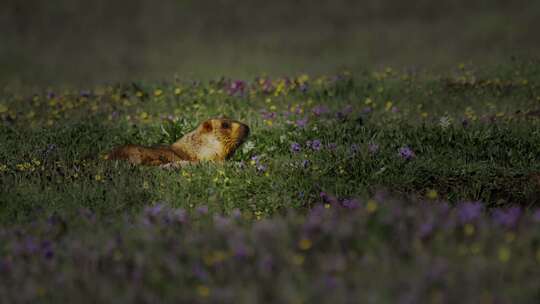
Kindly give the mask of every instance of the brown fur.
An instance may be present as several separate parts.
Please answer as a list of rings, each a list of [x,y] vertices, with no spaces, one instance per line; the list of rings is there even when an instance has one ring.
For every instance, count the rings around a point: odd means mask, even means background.
[[[105,157],[110,160],[128,160],[130,163],[154,166],[185,162],[212,161],[222,161],[230,157],[243,142],[249,134],[249,126],[234,120],[221,118],[214,118],[204,122],[194,130],[188,133],[170,146],[166,146],[146,147],[138,145],[126,145],[115,148]]]

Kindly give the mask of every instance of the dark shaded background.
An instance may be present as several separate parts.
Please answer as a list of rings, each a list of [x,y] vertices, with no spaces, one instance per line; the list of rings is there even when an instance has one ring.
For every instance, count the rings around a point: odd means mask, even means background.
[[[331,73],[343,68],[353,70],[384,66],[441,69],[463,62],[487,64],[508,59],[512,56],[534,56],[540,49],[540,1],[466,0],[441,1],[425,0],[398,1],[382,0],[333,0],[329,1],[289,0],[260,1],[248,0],[158,0],[95,0],[91,1],[73,0],[2,0],[0,15],[0,83],[39,84],[83,84],[131,79],[155,80],[169,78],[176,73],[183,78],[215,78],[221,75],[236,77],[250,77],[265,72],[271,75],[310,73]]]

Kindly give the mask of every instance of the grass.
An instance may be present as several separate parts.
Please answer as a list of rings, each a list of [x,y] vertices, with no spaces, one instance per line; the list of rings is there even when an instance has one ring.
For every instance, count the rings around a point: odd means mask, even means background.
[[[443,75],[391,70],[344,73],[334,76],[298,75],[278,79],[260,78],[246,82],[223,79],[202,83],[175,80],[151,83],[136,82],[98,86],[87,91],[62,88],[22,93],[3,90],[0,99],[0,224],[7,243],[0,245],[1,269],[30,291],[18,301],[68,301],[86,293],[101,301],[113,298],[196,302],[311,301],[317,298],[316,280],[338,281],[333,290],[344,299],[360,296],[358,290],[364,290],[377,302],[394,302],[399,299],[426,302],[438,297],[453,301],[459,288],[455,280],[480,281],[464,294],[464,302],[517,300],[531,303],[539,297],[532,283],[519,292],[514,282],[531,281],[539,260],[537,228],[540,187],[540,123],[536,111],[540,103],[540,62],[533,60],[516,60],[496,66],[481,68],[461,65]],[[252,131],[249,140],[224,164],[202,163],[172,171],[103,160],[102,156],[114,146],[129,143],[169,145],[204,119],[222,114],[247,123]],[[248,260],[231,260],[231,249],[222,242],[233,242],[233,235],[250,234]],[[448,274],[432,287],[421,274],[438,265],[440,256]],[[324,208],[323,234],[302,231]],[[377,272],[376,280],[381,286],[370,285],[361,269]],[[484,211],[469,218],[464,215],[477,200]],[[326,270],[324,260],[339,256],[338,270]],[[234,298],[246,278],[254,278],[249,290]],[[61,295],[53,291],[65,281],[77,280]],[[85,277],[71,260],[79,257],[84,260]],[[235,223],[230,234],[223,235],[222,221]],[[177,280],[188,292],[180,297],[172,282]],[[266,271],[264,265],[270,256],[276,268]],[[129,284],[140,284],[140,291],[126,292]],[[7,288],[1,289],[6,298],[17,299]],[[259,235],[258,229],[270,229],[269,236]],[[400,213],[392,224],[387,218],[396,212]],[[264,287],[273,281],[283,289]],[[130,281],[140,270],[144,278]],[[48,282],[46,273],[58,281]],[[363,287],[354,292],[355,283]]]
[[[464,68],[446,76],[412,75],[390,70],[378,73],[307,80],[306,75],[287,85],[285,80],[274,80],[274,91],[264,94],[262,85],[252,81],[244,93],[229,94],[226,79],[203,84],[165,82],[161,83],[103,86],[90,92],[59,91],[23,96],[4,95],[1,136],[4,146],[0,152],[2,167],[2,221],[7,222],[19,221],[42,213],[72,212],[83,205],[106,215],[129,210],[139,211],[142,206],[164,200],[173,206],[191,209],[204,203],[226,214],[236,208],[263,216],[270,215],[282,209],[309,206],[317,201],[319,191],[330,192],[340,197],[368,196],[381,187],[395,192],[422,195],[434,189],[440,198],[454,202],[461,200],[482,200],[489,206],[517,204],[527,207],[537,204],[538,184],[532,176],[539,171],[540,130],[536,117],[522,114],[536,109],[539,103],[538,80],[539,74],[536,65],[514,64],[477,72]],[[127,143],[137,143],[147,145],[172,143],[204,119],[223,114],[245,122],[253,129],[249,143],[239,150],[231,161],[222,165],[199,164],[177,172],[108,162],[101,157],[114,146]],[[413,150],[417,157],[408,161],[398,156],[398,149],[406,146]],[[321,141],[321,148],[316,150],[305,144],[315,140]],[[298,89],[302,81],[310,85],[305,93]],[[299,153],[291,151],[292,142],[301,145]],[[367,151],[370,144],[379,146],[375,154]]]

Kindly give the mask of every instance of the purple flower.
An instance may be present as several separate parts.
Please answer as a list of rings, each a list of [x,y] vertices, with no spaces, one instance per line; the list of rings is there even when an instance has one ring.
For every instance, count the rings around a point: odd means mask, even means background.
[[[341,202],[343,203],[341,203],[344,208],[351,209],[356,209],[360,207],[360,203],[358,199],[354,199],[355,198],[351,199],[346,199]]]
[[[327,147],[328,149],[333,151],[334,150],[337,148],[337,144],[333,143],[329,143],[328,145],[327,143]]]
[[[395,106],[394,105],[391,109],[391,112],[396,113],[400,112],[399,111],[399,109]]]
[[[369,143],[368,146],[368,151],[372,154],[376,154],[379,150],[379,145],[374,143]]]
[[[329,108],[323,105],[318,105],[313,108],[312,111],[315,116],[321,116],[321,115],[326,113],[329,112]]]
[[[242,160],[236,163],[236,164],[239,169],[244,169],[246,166],[244,161]]]
[[[200,265],[199,266],[198,264],[193,267],[193,275],[198,279],[202,281],[206,281],[207,280],[209,276],[205,269]]]
[[[52,247],[52,242],[46,240],[42,242],[41,247],[43,254],[43,255],[46,259],[50,259],[54,257],[54,251]]]
[[[23,247],[25,252],[29,254],[33,254],[37,252],[39,249],[38,245],[33,238],[31,238],[29,237],[25,239]]]
[[[334,276],[329,275],[325,275],[323,279],[323,283],[326,289],[332,290],[339,286],[339,280]]]
[[[296,121],[296,126],[302,128],[303,128],[307,125],[308,119],[309,118],[305,117]]]
[[[301,164],[303,168],[308,168],[310,163],[310,161],[308,160],[303,160]]]
[[[330,195],[325,192],[320,192],[320,196],[323,201],[323,202],[333,204],[337,204],[338,202],[337,198],[331,195]]]
[[[231,82],[228,87],[228,91],[229,95],[243,95],[247,86],[246,82],[241,80],[237,80],[232,82]]]
[[[269,275],[272,271],[274,266],[274,262],[272,257],[269,255],[267,255],[258,260],[260,261],[258,263],[258,268],[262,271],[264,275]]]
[[[493,212],[492,216],[494,220],[494,221],[503,226],[510,228],[515,227],[521,215],[522,211],[520,207],[513,207],[505,210],[501,209],[497,209]]]
[[[275,118],[276,117],[276,113],[274,112],[269,112],[263,111],[262,114],[261,114],[264,119],[270,120]]]
[[[400,157],[406,160],[410,160],[414,158],[416,156],[413,150],[406,146],[399,148],[398,153]]]
[[[181,223],[186,223],[188,219],[188,217],[187,213],[184,209],[178,208],[180,209],[174,209],[174,210],[171,215],[172,215],[173,219]]]
[[[232,251],[234,256],[237,258],[244,258],[249,256],[249,254],[250,248],[242,241],[238,239],[233,239],[230,243],[230,247],[232,247]]]
[[[337,118],[342,120],[346,119],[348,115],[352,112],[352,107],[351,105],[347,105],[345,108],[340,111],[339,110],[336,114]]]
[[[207,206],[205,205],[201,205],[203,206],[200,206],[196,208],[196,212],[201,215],[203,215],[207,214],[209,210]]]
[[[144,213],[148,216],[156,216],[163,210],[165,206],[161,203],[156,203],[155,205],[147,207],[144,209]]]
[[[322,145],[321,141],[316,139],[315,141],[314,139],[312,143],[311,141],[311,145],[310,145],[312,149],[316,151],[320,151],[322,147]]]
[[[291,144],[291,148],[290,148],[293,153],[297,153],[301,151],[301,145],[295,142],[294,142]]]
[[[240,219],[242,215],[241,211],[237,208],[233,209],[230,216],[235,219]]]
[[[47,94],[47,98],[50,99],[54,98],[56,95],[54,92],[48,92]]]
[[[89,98],[91,94],[89,90],[83,90],[80,92],[80,96],[82,97]]]
[[[539,222],[540,224],[540,208],[537,208],[534,213],[533,212],[532,218],[535,222]]]
[[[362,113],[367,114],[372,112],[373,110],[373,108],[368,106],[369,107],[365,107],[362,111]]]
[[[299,86],[299,88],[302,93],[306,93],[307,92],[309,87],[308,86],[307,84],[303,84]]]
[[[213,216],[213,218],[214,226],[219,230],[224,230],[228,228],[230,226],[231,222],[230,218],[228,218],[218,214],[217,214]]]
[[[270,93],[274,90],[271,80],[267,78],[263,79],[258,77],[256,80],[260,85],[262,88],[263,93]]]
[[[6,272],[11,271],[12,265],[10,261],[6,258],[0,260],[0,273],[1,273],[5,274]]]
[[[257,164],[256,169],[258,173],[262,173],[266,172],[267,168],[267,166],[263,164]]]
[[[358,145],[359,144],[352,144],[350,147],[350,149],[352,154],[356,154],[360,149]]]
[[[434,225],[432,221],[428,221],[423,223],[422,223],[419,228],[419,234],[420,238],[425,238],[429,236],[432,232],[434,228]]]
[[[482,203],[478,202],[464,202],[458,206],[458,217],[461,223],[466,223],[471,222],[480,217],[483,207]]]

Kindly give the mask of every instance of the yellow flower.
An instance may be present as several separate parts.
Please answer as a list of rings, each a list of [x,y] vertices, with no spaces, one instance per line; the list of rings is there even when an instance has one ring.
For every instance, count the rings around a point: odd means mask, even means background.
[[[306,74],[304,74],[298,77],[298,81],[301,85],[302,84],[306,82],[309,81],[309,76]]]
[[[218,250],[211,253],[204,255],[203,259],[206,265],[210,266],[223,261],[227,258],[227,254],[224,251]]]
[[[154,96],[158,97],[162,95],[163,93],[164,92],[160,89],[156,89],[154,92]]]
[[[103,177],[100,175],[98,174],[94,176],[95,180],[99,182],[100,181],[102,181]]]
[[[180,95],[182,91],[181,88],[177,88],[174,90],[174,94],[176,95]]]
[[[368,200],[366,207],[366,209],[369,213],[373,213],[374,212],[378,209],[378,205],[376,201],[372,200]]]
[[[385,105],[386,112],[387,111],[389,111],[392,107],[393,104],[392,101],[387,101]]]
[[[427,112],[423,112],[420,114],[422,118],[427,118],[428,117],[428,113]]]
[[[472,243],[470,250],[472,254],[479,254],[481,252],[481,248],[482,249],[480,244],[478,243],[474,243],[473,245]]]
[[[501,247],[500,249],[499,247],[498,256],[499,260],[504,263],[508,262],[511,257],[511,252],[509,248],[505,247]]]
[[[437,191],[434,189],[429,189],[426,194],[426,197],[429,199],[433,200],[437,199],[438,195]]]
[[[142,120],[147,120],[149,117],[148,113],[144,112],[142,112],[139,114],[139,118]]]
[[[301,255],[295,254],[292,259],[292,263],[297,266],[301,266],[304,262],[305,259],[303,255]]]
[[[464,231],[465,235],[470,236],[474,234],[475,232],[475,226],[469,223],[464,226]]]
[[[507,232],[505,235],[505,241],[509,243],[513,242],[516,238],[516,234],[512,232]]]
[[[140,98],[144,96],[144,93],[140,91],[137,91],[136,94],[136,96]]]
[[[0,114],[7,112],[8,110],[7,106],[6,106],[2,104],[0,104]]]
[[[302,238],[299,242],[299,244],[298,245],[301,250],[309,250],[312,246],[312,241],[306,238]]]
[[[206,286],[202,285],[198,285],[200,286],[197,286],[197,293],[202,297],[208,297],[210,293],[210,289]]]

